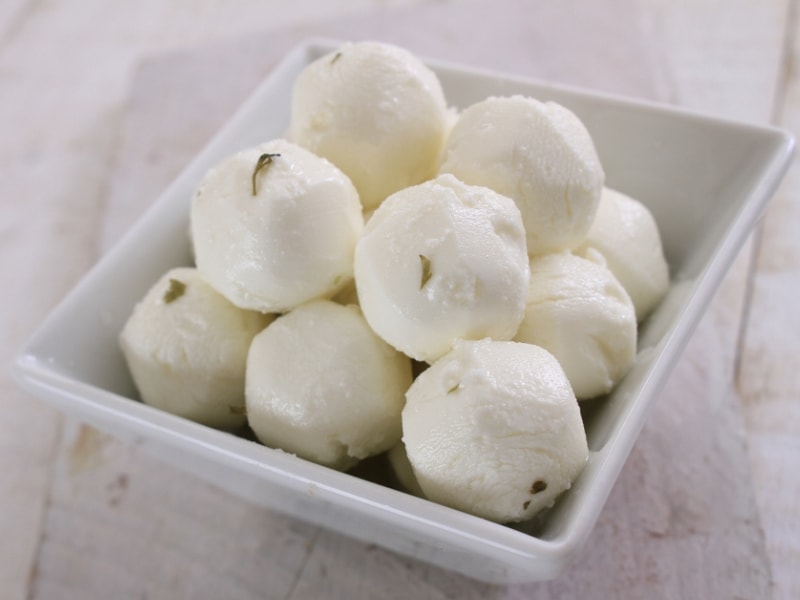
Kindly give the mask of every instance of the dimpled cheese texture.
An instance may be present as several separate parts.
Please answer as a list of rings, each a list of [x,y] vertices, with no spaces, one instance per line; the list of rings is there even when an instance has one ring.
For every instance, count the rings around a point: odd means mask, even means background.
[[[605,259],[608,267],[627,291],[636,309],[637,319],[641,322],[653,309],[667,292],[669,285],[669,269],[664,254],[659,231],[653,215],[645,205],[637,200],[615,190],[604,188],[595,220],[583,244],[576,250],[576,254],[585,255],[590,248],[597,250]]]
[[[237,308],[212,288],[191,268],[177,268],[166,273],[137,305],[120,333],[120,345],[134,381],[144,402],[161,409],[213,427],[231,430],[244,424],[244,400],[245,368],[248,349],[253,338],[273,317]]]
[[[401,434],[400,414],[404,403],[404,395],[412,380],[411,361],[390,347],[373,333],[356,306],[343,306],[327,300],[317,300],[301,306],[277,319],[253,340],[247,360],[246,398],[248,422],[259,440],[269,446],[285,450],[308,460],[341,470],[351,467],[359,460],[389,449],[399,441]]]
[[[349,176],[358,190],[364,209],[373,209],[391,193],[431,178],[435,175],[439,156],[452,116],[448,111],[441,86],[435,74],[418,59],[406,50],[386,43],[366,42],[343,44],[339,49],[311,63],[297,77],[293,90],[289,139],[330,160]]]
[[[542,348],[528,344],[486,340],[460,342],[448,353],[417,378],[407,393],[407,402],[403,412],[403,441],[417,480],[426,498],[496,522],[515,522],[528,519],[553,503],[559,494],[568,489],[584,467],[588,457],[587,441],[577,401],[562,369],[554,357]]]
[[[604,173],[589,133],[576,115],[564,107],[552,102],[543,103],[529,97],[513,96],[509,97],[491,97],[465,109],[451,132],[444,150],[439,173],[451,173],[466,183],[485,186],[513,199],[521,211],[527,234],[528,250],[532,255],[576,247],[582,242],[594,219],[604,180]]]
[[[198,269],[210,284],[237,306],[263,312],[282,312],[309,300],[332,295],[351,278],[354,247],[363,227],[362,209],[355,189],[347,177],[333,165],[298,146],[282,140],[275,140],[242,151],[226,159],[208,172],[194,194],[191,209],[191,231]],[[255,173],[259,158],[265,154],[278,154]]]
[[[519,211],[511,200],[485,188],[467,185],[448,174],[438,178],[393,194],[375,211],[357,245],[355,257],[355,276],[359,302],[367,320],[376,333],[397,349],[420,361],[432,362],[450,350],[456,339],[512,339],[523,316],[529,278],[529,271],[524,232]]]
[[[525,315],[515,339],[543,347],[553,354],[561,364],[579,400],[588,399],[607,393],[627,372],[635,359],[637,336],[637,324],[633,304],[622,286],[606,267],[601,256],[595,253],[591,261],[562,251],[532,259],[530,287]]]

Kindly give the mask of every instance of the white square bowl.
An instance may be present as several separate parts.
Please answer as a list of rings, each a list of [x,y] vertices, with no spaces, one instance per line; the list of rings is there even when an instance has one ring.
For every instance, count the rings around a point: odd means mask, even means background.
[[[66,412],[107,431],[249,501],[484,581],[506,583],[549,579],[558,575],[587,538],[633,445],[649,409],[743,241],[758,220],[790,162],[794,145],[791,135],[777,129],[729,122],[674,109],[429,61],[439,76],[450,104],[463,108],[490,95],[524,94],[561,103],[578,114],[591,132],[607,175],[607,184],[647,203],[659,225],[674,282],[667,297],[640,330],[640,354],[633,369],[613,393],[583,413],[592,456],[575,485],[542,517],[516,528],[495,524],[349,474],[337,472],[239,437],[202,426],[140,403],[117,344],[118,334],[134,305],[165,270],[191,262],[187,231],[190,201],[194,187],[209,167],[234,151],[283,134],[288,124],[292,83],[302,67],[339,44],[313,40],[292,51],[120,242],[89,273],[47,319],[22,350],[13,368],[17,380],[24,388]]]

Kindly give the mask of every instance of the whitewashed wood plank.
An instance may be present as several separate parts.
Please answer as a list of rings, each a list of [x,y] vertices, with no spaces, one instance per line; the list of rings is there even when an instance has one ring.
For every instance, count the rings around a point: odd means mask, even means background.
[[[69,422],[62,446],[63,452],[54,481],[54,501],[48,513],[46,535],[31,596],[37,598],[251,598],[284,596],[294,582],[296,565],[302,561],[314,532],[312,527],[247,505],[212,487],[200,484],[188,475],[164,467],[162,463],[77,422]]]
[[[2,296],[2,326],[0,330],[0,363],[6,367],[0,374],[0,540],[0,596],[11,599],[26,597],[28,582],[34,570],[34,562],[48,500],[52,463],[60,428],[61,415],[14,388],[7,368],[25,338],[95,260],[94,238],[99,227],[105,181],[103,156],[111,145],[115,121],[101,117],[86,124],[85,129],[73,138],[71,146],[44,151],[50,118],[44,101],[32,92],[28,103],[33,111],[42,110],[42,116],[28,124],[28,130],[18,135],[4,133],[0,145],[3,162],[0,168],[0,186],[5,192],[0,206],[0,279],[4,284]],[[65,188],[65,181],[79,181],[80,194],[75,195]],[[0,93],[0,114],[7,114],[8,96]]]
[[[775,94],[781,75],[781,60],[789,0],[642,0],[643,6],[647,7],[652,31],[664,46],[664,59],[670,71],[675,101],[686,107],[723,117],[763,123],[771,120]]]
[[[800,346],[791,308],[798,290],[792,279],[797,282],[797,243],[790,231],[798,216],[792,207],[800,190],[795,165],[769,213],[759,249],[751,238],[740,254],[711,309],[728,332],[731,342],[726,352],[737,350],[733,363],[740,366],[738,386],[743,405],[753,477],[775,583],[775,598],[797,598],[800,594],[800,578],[795,565],[800,564],[800,513],[797,506],[800,459],[800,423],[797,419],[798,388],[791,359]],[[786,66],[797,60],[795,47],[788,63],[785,44],[797,38],[796,2],[739,0],[723,3],[712,0],[663,1],[647,0],[655,9],[676,83],[677,100],[682,104],[723,116],[763,123],[775,121],[799,132],[797,114],[797,74]],[[783,96],[786,75],[793,77],[788,92]],[[787,107],[782,117],[774,111],[781,106]],[[752,301],[747,293],[750,285],[754,286]],[[707,23],[706,28],[698,28],[696,22]],[[757,251],[760,257],[756,264],[752,258]]]
[[[800,414],[800,371],[797,358],[800,347],[800,315],[796,308],[800,285],[800,245],[797,240],[797,226],[800,221],[800,160],[796,159],[763,222],[753,283],[753,291],[742,355],[738,384],[744,398],[745,417],[750,433],[749,439],[756,489],[765,490],[758,497],[776,584],[775,597],[789,599],[800,597],[800,576],[796,567],[800,562]],[[800,79],[794,66],[800,59],[798,4],[795,1],[789,24],[791,33],[786,61],[786,88],[778,106],[777,122],[797,136],[800,132]]]
[[[722,117],[764,124],[772,122],[775,99],[783,74],[782,60],[789,0],[733,0],[722,2],[718,0],[644,0],[644,4],[649,7],[653,30],[663,43],[665,60],[672,77],[675,102],[684,107]],[[731,370],[735,367],[745,305],[754,242],[750,238],[742,249],[722,285],[711,311],[728,334],[730,342],[724,347]]]
[[[33,10],[34,2],[31,0],[8,0],[0,4],[0,52],[4,45],[8,44],[26,24],[29,14]]]

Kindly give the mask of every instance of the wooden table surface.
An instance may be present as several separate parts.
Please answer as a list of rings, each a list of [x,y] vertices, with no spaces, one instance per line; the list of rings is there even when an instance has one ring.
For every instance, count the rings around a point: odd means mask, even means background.
[[[794,308],[800,293],[800,170],[794,165],[755,236],[743,248],[650,417],[585,549],[571,568],[555,582],[505,587],[484,585],[240,501],[61,414],[16,389],[4,368],[0,377],[0,598],[740,598],[800,598],[800,364],[800,312]],[[372,37],[399,42],[422,54],[673,103],[721,116],[800,130],[798,0],[610,0],[604,3],[499,1],[255,0],[233,4],[218,0],[165,3],[154,0],[132,2],[4,0],[0,7],[0,277],[3,287],[0,362],[7,366],[28,334],[201,146],[282,53],[303,36]]]

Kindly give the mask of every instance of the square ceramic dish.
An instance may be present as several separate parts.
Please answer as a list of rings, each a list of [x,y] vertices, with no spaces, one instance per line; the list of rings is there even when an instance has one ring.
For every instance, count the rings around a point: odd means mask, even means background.
[[[338,44],[313,41],[294,49],[122,240],[88,274],[34,334],[17,359],[14,371],[20,385],[62,410],[124,439],[244,499],[482,580],[505,583],[548,579],[557,576],[587,538],[654,400],[737,251],[764,210],[793,154],[793,138],[781,130],[724,121],[682,111],[430,61],[439,76],[450,104],[462,108],[489,95],[525,94],[561,103],[578,114],[591,132],[607,175],[607,184],[642,200],[650,207],[660,227],[674,283],[667,297],[640,330],[640,355],[632,371],[610,396],[599,401],[584,416],[592,457],[575,485],[542,517],[518,527],[501,526],[352,475],[337,472],[239,437],[190,422],[140,403],[117,345],[117,335],[136,302],[166,269],[191,263],[187,231],[190,199],[195,186],[210,165],[237,150],[282,135],[288,125],[292,82],[303,67]]]

